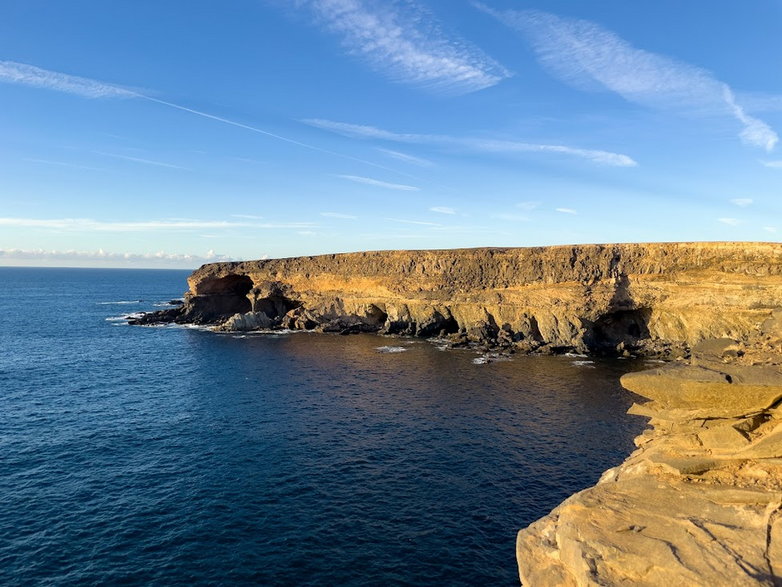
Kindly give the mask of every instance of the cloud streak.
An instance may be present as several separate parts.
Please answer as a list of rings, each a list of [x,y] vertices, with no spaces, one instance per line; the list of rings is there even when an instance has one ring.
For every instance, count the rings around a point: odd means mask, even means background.
[[[433,212],[442,214],[451,215],[456,215],[456,211],[453,207],[439,206],[435,206],[428,209]]]
[[[187,170],[187,168],[172,164],[158,161],[124,155],[111,153],[101,152],[96,151],[95,154],[136,163],[167,168],[183,170]]]
[[[237,222],[217,221],[179,220],[175,219],[131,222],[100,221],[82,218],[38,219],[6,217],[0,217],[0,227],[21,228],[32,228],[80,232],[152,232],[167,231],[212,230],[244,228],[271,229],[297,229],[313,227],[314,223],[306,222],[280,223]]]
[[[771,151],[778,141],[778,136],[768,124],[749,115],[737,102],[733,90],[704,69],[634,47],[616,34],[590,21],[564,18],[537,10],[511,11],[495,11],[480,3],[474,3],[477,7],[511,28],[520,32],[529,40],[542,66],[563,81],[583,90],[608,90],[616,93],[631,102],[658,109],[689,112],[693,111],[731,116],[741,124],[740,139],[747,144]]]
[[[375,127],[320,119],[304,119],[303,122],[312,126],[354,138],[390,141],[400,143],[433,145],[438,147],[457,148],[475,152],[510,154],[533,152],[562,154],[586,159],[598,164],[622,167],[637,167],[637,162],[627,155],[600,150],[586,149],[562,145],[540,144],[512,141],[454,137],[446,135],[437,135],[393,132]]]
[[[133,98],[148,101],[210,120],[238,128],[317,152],[357,162],[395,173],[399,172],[377,163],[326,149],[306,143],[256,127],[154,97],[146,93],[130,90],[122,87],[86,78],[44,69],[30,65],[9,61],[0,61],[0,82],[27,86],[76,95],[89,98]],[[156,163],[147,161],[135,160],[139,162]]]
[[[401,184],[391,183],[367,177],[350,175],[337,175],[337,177],[357,183],[393,190],[402,191],[420,191],[420,188],[413,186]]]
[[[321,212],[320,215],[324,217],[330,218],[350,220],[356,220],[358,216],[341,213],[335,212]]]
[[[9,83],[57,91],[89,98],[135,98],[141,96],[137,92],[114,85],[90,79],[47,70],[30,65],[9,61],[0,61],[0,80]]]
[[[426,159],[399,152],[394,150],[383,148],[377,148],[378,151],[383,153],[390,157],[406,163],[408,163],[422,167],[430,167],[434,165],[434,163]]]
[[[302,0],[299,4],[308,7],[323,28],[341,37],[343,45],[349,53],[360,58],[395,82],[409,84],[449,94],[463,94],[491,87],[511,75],[508,71],[477,48],[460,39],[447,35],[436,25],[433,17],[412,1],[400,2],[389,2],[385,0]]]
[[[0,249],[0,263],[19,265],[21,264],[90,265],[159,266],[175,266],[192,267],[211,262],[230,261],[234,258],[210,251],[203,255],[171,253],[160,251],[152,253],[134,253],[126,252],[122,253],[108,252],[101,249],[95,251],[28,249]]]

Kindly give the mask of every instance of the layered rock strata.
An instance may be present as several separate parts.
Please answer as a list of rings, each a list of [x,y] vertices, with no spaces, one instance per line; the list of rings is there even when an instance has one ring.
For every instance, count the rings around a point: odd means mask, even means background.
[[[224,330],[248,330],[266,328],[312,329],[337,332],[374,332],[423,336],[449,336],[455,342],[476,341],[526,351],[635,352],[681,354],[687,346],[708,337],[742,337],[756,330],[773,308],[782,306],[782,245],[765,243],[662,243],[652,244],[593,245],[523,248],[369,252],[203,265],[188,278],[189,289],[182,307],[146,315],[135,323],[172,322],[210,324]]]
[[[545,517],[518,533],[517,556],[522,584],[531,586],[606,585],[782,585],[782,313],[778,312],[763,325],[762,333],[750,342],[725,339],[705,341],[695,346],[689,362],[622,376],[621,385],[648,400],[633,406],[629,413],[650,417],[650,427],[636,439],[637,450],[620,466],[605,472],[597,485],[572,496]]]

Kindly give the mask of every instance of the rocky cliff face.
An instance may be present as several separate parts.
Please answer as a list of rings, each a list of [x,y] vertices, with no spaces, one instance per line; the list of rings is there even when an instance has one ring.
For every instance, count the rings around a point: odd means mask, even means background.
[[[690,364],[672,363],[659,369],[625,375],[621,384],[649,401],[632,407],[630,412],[651,418],[651,427],[635,440],[638,449],[620,466],[605,472],[598,484],[569,498],[553,511],[518,534],[517,555],[522,583],[529,586],[642,585],[782,585],[782,318],[782,312],[764,324],[761,335],[747,341],[723,339],[702,342],[694,348]]]
[[[588,245],[532,248],[370,252],[204,265],[190,276],[184,307],[148,315],[138,323],[168,321],[214,324],[220,328],[240,330],[275,327],[346,332],[364,331],[422,336],[450,335],[452,339],[486,342],[529,351],[538,349],[607,352],[626,349],[663,351],[679,348],[709,337],[740,337],[756,330],[773,308],[782,306],[782,245],[757,243],[675,243],[663,244]]]

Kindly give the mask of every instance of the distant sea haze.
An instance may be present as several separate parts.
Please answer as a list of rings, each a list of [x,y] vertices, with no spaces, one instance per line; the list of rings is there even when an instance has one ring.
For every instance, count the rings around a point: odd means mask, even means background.
[[[0,268],[0,299],[4,324],[0,332],[0,434],[3,444],[0,519],[0,584],[177,584],[362,585],[373,584],[450,585],[514,584],[518,581],[514,552],[515,534],[571,494],[594,483],[602,471],[621,462],[645,423],[624,413],[633,400],[618,384],[620,374],[641,366],[638,362],[567,357],[520,357],[490,363],[472,350],[444,350],[431,341],[370,335],[276,334],[222,334],[182,326],[127,327],[123,315],[160,308],[184,292],[187,272],[173,271]]]

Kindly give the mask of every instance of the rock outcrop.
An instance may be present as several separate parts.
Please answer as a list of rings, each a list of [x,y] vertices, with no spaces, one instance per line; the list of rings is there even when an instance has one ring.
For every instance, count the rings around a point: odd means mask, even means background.
[[[451,336],[454,340],[486,342],[525,350],[573,350],[596,353],[635,352],[681,355],[684,348],[708,337],[739,338],[757,330],[773,309],[782,306],[782,245],[765,243],[661,243],[655,244],[592,245],[524,248],[368,252],[205,265],[191,275],[183,307],[148,314],[134,323],[176,322],[220,325],[225,329],[268,328],[316,329],[337,332],[374,332],[423,336]]]
[[[529,586],[550,585],[782,585],[782,313],[778,312],[764,324],[760,335],[748,341],[725,339],[704,341],[694,347],[690,362],[622,376],[621,385],[650,401],[632,406],[630,413],[651,417],[650,428],[636,439],[637,449],[623,464],[604,473],[598,484],[569,498],[548,515],[518,533],[517,555],[522,583]]]

